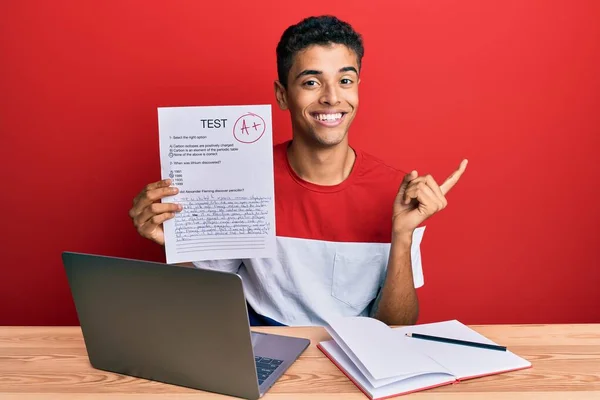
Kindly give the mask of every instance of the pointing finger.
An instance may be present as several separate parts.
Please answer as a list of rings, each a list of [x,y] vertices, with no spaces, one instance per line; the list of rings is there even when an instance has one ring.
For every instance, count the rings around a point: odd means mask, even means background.
[[[468,159],[464,159],[460,164],[459,168],[450,175],[444,182],[440,187],[441,190],[444,195],[448,193],[456,184],[466,169],[468,163]]]

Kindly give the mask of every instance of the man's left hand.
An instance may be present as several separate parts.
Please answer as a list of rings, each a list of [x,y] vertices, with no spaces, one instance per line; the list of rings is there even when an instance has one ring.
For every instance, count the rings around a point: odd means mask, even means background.
[[[418,176],[417,171],[413,171],[405,176],[402,182],[395,200],[393,208],[393,234],[404,235],[402,234],[411,235],[414,230],[429,217],[445,208],[448,203],[445,196],[451,188],[455,186],[466,169],[468,161],[465,159],[461,163],[458,169],[453,173],[439,186],[431,175],[422,176]]]

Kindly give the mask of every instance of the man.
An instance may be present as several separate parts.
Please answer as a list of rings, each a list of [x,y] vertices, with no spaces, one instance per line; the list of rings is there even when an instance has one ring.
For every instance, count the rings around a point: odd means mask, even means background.
[[[274,146],[277,255],[275,259],[224,260],[193,263],[198,267],[236,272],[242,277],[252,324],[321,325],[331,316],[370,315],[388,324],[414,324],[418,316],[418,304],[411,263],[411,249],[415,229],[433,214],[446,207],[445,193],[456,184],[466,167],[466,160],[440,187],[431,176],[419,176],[415,170],[406,175],[348,144],[348,131],[358,109],[361,62],[364,51],[361,37],[350,25],[331,16],[308,18],[284,31],[277,48],[278,79],[275,83],[275,95],[279,107],[290,112],[293,135],[292,141]],[[130,214],[140,235],[164,245],[163,223],[182,209],[180,205],[159,203],[161,198],[178,193],[169,180],[149,184],[135,199]]]

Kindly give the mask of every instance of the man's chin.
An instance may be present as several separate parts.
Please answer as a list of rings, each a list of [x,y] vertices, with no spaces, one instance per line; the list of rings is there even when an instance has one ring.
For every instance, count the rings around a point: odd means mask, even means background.
[[[338,139],[326,138],[316,137],[314,142],[318,147],[325,148],[332,148],[340,145],[344,143],[343,137],[342,139]]]
[[[321,134],[317,132],[313,132],[312,137],[314,142],[318,145],[324,147],[334,147],[344,143],[346,138],[347,134],[346,132],[332,133]]]
[[[309,146],[317,148],[332,148],[347,143],[347,129],[316,129],[312,127],[306,130],[296,130],[293,136],[294,139],[302,142]]]

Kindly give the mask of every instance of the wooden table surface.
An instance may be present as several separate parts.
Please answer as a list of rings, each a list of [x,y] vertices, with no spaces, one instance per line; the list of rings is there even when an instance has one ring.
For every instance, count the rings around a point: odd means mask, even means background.
[[[95,370],[90,366],[79,327],[0,327],[0,400],[34,400],[63,399],[67,400],[162,399],[223,399],[231,397]],[[528,399],[600,399],[600,324],[576,324],[572,325],[506,325],[472,326],[472,328],[532,362],[532,368],[524,370],[470,380],[399,397],[423,399],[509,399],[513,400]],[[310,338],[311,345],[300,358],[268,392],[263,398],[292,400],[313,399],[333,399],[366,400],[366,396],[315,347],[318,342],[330,338],[324,329],[316,327],[265,327],[254,330]]]

